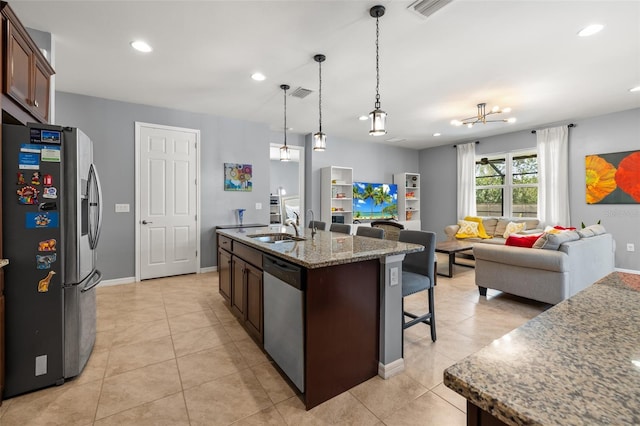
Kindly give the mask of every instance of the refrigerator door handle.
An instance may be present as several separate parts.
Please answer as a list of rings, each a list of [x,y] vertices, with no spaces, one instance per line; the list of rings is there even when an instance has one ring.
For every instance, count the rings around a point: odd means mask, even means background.
[[[85,285],[80,291],[83,293],[92,289],[98,285],[102,280],[102,275],[100,271],[96,269],[92,274]]]
[[[90,167],[88,181],[88,194],[94,194],[93,187],[95,190],[96,200],[92,200],[90,195],[90,208],[97,208],[97,219],[94,224],[93,221],[90,225],[89,232],[89,241],[91,249],[96,249],[101,231],[103,211],[102,210],[102,191],[99,176],[95,164],[92,163]],[[89,217],[92,217],[91,213]]]

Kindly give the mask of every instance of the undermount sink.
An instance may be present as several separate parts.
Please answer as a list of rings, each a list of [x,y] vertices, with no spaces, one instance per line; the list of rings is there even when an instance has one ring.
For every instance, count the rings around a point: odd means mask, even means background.
[[[297,237],[293,235],[286,233],[276,233],[272,234],[261,234],[248,236],[257,241],[267,243],[278,243],[300,241],[304,241],[305,239],[301,237]]]

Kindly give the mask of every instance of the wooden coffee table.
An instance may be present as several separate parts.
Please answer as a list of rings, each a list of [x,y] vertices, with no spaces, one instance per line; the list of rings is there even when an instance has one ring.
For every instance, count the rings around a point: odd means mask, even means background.
[[[441,242],[437,242],[435,250],[437,252],[448,254],[449,258],[448,263],[448,275],[437,272],[438,275],[442,275],[451,278],[453,277],[453,265],[464,266],[474,268],[474,266],[469,264],[457,263],[455,261],[456,253],[458,253],[472,250],[473,244],[468,242],[460,241],[445,241]]]

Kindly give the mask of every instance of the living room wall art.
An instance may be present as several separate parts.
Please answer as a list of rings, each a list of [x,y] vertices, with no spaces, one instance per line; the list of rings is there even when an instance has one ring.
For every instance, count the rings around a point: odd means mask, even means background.
[[[586,204],[640,204],[640,150],[604,154],[588,155],[585,158],[586,196]]]
[[[241,191],[248,192],[252,191],[252,164],[224,163],[224,191]]]

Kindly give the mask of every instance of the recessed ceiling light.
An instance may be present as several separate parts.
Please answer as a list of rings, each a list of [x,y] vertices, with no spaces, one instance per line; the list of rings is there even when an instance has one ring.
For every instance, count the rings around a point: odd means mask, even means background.
[[[437,133],[433,133],[433,136],[436,137],[441,136],[441,133],[435,132]]]
[[[368,116],[362,115],[358,117],[358,120],[363,121],[364,121],[368,120]]]
[[[251,77],[253,80],[258,81],[263,81],[266,79],[265,75],[259,72],[257,72],[253,74],[252,73]]]
[[[599,32],[603,29],[604,26],[600,24],[593,24],[584,28],[578,32],[578,36],[583,37],[585,37],[593,35]]]
[[[145,42],[141,40],[135,40],[137,41],[132,41],[130,44],[133,48],[141,52],[148,53],[152,51],[153,50],[151,46]]]
[[[634,87],[628,90],[631,92],[640,92],[640,86],[635,86],[637,87]]]

